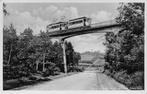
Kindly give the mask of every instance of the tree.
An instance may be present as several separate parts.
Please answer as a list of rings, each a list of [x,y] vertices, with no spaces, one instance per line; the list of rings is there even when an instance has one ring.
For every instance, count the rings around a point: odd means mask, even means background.
[[[5,16],[9,14],[6,8],[6,4],[4,2],[3,5],[3,12]]]
[[[31,28],[27,28],[23,31],[25,32],[23,32],[19,35],[19,39],[17,47],[19,48],[18,51],[17,57],[19,60],[20,66],[23,66],[24,68],[25,69],[21,71],[25,71],[25,73],[30,74],[32,74],[30,73],[34,71],[33,65],[34,65],[33,53],[34,54],[35,53],[35,49],[33,48],[31,44],[31,40],[34,38],[33,34],[33,30]]]
[[[21,33],[19,37],[20,38],[19,41],[18,45],[19,49],[19,53],[18,56],[20,60],[27,60],[29,57],[31,53],[31,47],[30,42],[33,38],[33,30],[29,28],[27,28],[24,30],[25,31]]]
[[[6,27],[3,29],[4,33],[3,34],[4,38],[3,36],[4,40],[3,42],[4,46],[4,54],[5,58],[4,56],[4,61],[7,61],[8,66],[9,65],[11,61],[11,59],[14,55],[15,56],[16,49],[15,45],[16,47],[18,38],[16,34],[16,30],[13,25],[12,23],[9,27],[9,28]]]
[[[65,45],[66,51],[66,57],[68,70],[70,70],[74,71],[74,67],[75,69],[78,65],[79,61],[81,58],[80,53],[75,52],[71,43],[72,42],[68,42],[66,41],[65,43],[66,47]]]
[[[74,65],[73,58],[73,52],[74,52],[72,44],[69,42],[65,42],[66,48],[66,53],[67,65],[69,66],[73,66]]]
[[[137,35],[144,34],[144,3],[126,3],[128,4],[121,3],[121,6],[118,8],[119,12],[119,17],[116,18],[117,22],[122,24],[125,29],[130,31],[132,35],[133,34]]]
[[[81,58],[81,57],[80,53],[76,52],[73,52],[73,64],[76,66],[78,66],[79,61]]]
[[[118,8],[120,15],[116,19],[118,23],[122,24],[122,28],[124,28],[124,30],[115,35],[114,33],[107,33],[106,36],[106,42],[107,50],[105,56],[106,61],[109,62],[110,65],[114,71],[125,70],[129,73],[132,73],[136,71],[143,71],[144,69],[144,3],[130,3],[124,4],[123,2],[119,8]]]
[[[51,47],[52,55],[51,61],[55,63],[57,67],[59,67],[62,72],[64,72],[64,70],[63,63],[64,65],[63,60],[63,53],[62,49],[63,51],[61,44],[62,43],[60,43],[56,41],[55,43],[54,41],[52,48]]]
[[[42,51],[42,58],[43,56],[42,60],[43,66],[43,71],[45,71],[45,64],[46,60],[45,60],[48,52],[50,52],[50,47],[52,43],[51,43],[50,39],[46,33],[42,31],[40,31],[40,36],[39,36],[41,40],[40,44]]]
[[[3,29],[3,44],[4,48],[3,53],[4,60],[3,58],[4,67],[3,65],[4,75],[4,80],[12,79],[16,79],[26,76],[24,77],[29,77],[33,75],[34,74],[39,73],[43,75],[41,76],[47,76],[57,74],[61,71],[62,72],[64,71],[63,60],[63,53],[61,43],[57,42],[57,41],[53,43],[48,35],[48,32],[40,31],[40,34],[38,35],[33,35],[33,31],[31,28],[27,28],[19,35],[16,34],[16,30],[12,24],[8,27],[5,26]],[[74,66],[78,64],[78,60],[80,59],[80,54],[79,54],[75,52],[74,51],[72,44],[69,42],[68,41],[66,47],[69,65],[70,65]]]

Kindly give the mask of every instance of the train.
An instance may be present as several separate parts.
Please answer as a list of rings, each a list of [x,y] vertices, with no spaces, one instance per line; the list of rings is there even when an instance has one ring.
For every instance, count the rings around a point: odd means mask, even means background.
[[[81,18],[77,18],[69,20],[65,22],[59,22],[50,24],[45,28],[47,28],[47,32],[51,32],[60,31],[64,30],[63,31],[72,29],[86,27],[90,27],[91,23],[91,18],[85,17],[79,17]]]

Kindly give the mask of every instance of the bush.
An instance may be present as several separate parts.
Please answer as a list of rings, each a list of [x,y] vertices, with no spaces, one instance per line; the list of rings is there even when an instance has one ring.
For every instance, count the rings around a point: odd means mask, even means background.
[[[30,80],[36,80],[38,79],[34,76],[30,76],[29,79]]]
[[[133,89],[140,90],[144,89],[144,72],[143,71],[139,71],[131,74],[127,74],[127,71],[123,71],[115,72],[114,74],[109,71],[111,70],[105,70],[105,74],[107,74],[107,75],[112,77],[113,78],[117,81],[125,85],[130,89]]]
[[[132,83],[130,88],[132,89],[136,88],[137,89],[144,89],[144,73],[140,71],[141,72],[137,72],[131,75]]]
[[[54,63],[50,62],[45,62],[48,64],[44,67],[47,69],[43,72],[43,76],[46,77],[50,75],[56,75],[60,74],[60,70],[61,71],[59,67],[57,67]]]
[[[55,72],[52,74],[56,75],[59,75],[61,70],[59,69],[61,68],[55,67],[53,71]]]
[[[137,89],[139,89],[135,87],[138,87],[142,89],[144,88],[144,7],[145,3],[122,3],[120,7],[118,8],[119,12],[119,16],[116,19],[116,21],[122,25],[123,30],[122,30],[117,33],[110,32],[106,33],[106,40],[105,44],[107,48],[105,56],[105,61],[109,63],[108,67],[106,64],[105,68],[110,70],[110,75],[116,79],[116,80],[121,82],[128,86],[130,88],[134,87]],[[141,12],[136,12],[139,11]]]
[[[5,81],[3,83],[3,89],[5,90],[9,89],[14,88],[20,85],[20,81],[17,79],[13,79]]]

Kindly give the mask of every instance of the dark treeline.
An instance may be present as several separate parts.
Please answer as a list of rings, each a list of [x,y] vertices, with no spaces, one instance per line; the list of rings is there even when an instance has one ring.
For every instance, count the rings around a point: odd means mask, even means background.
[[[105,56],[106,63],[107,61],[108,63],[109,64],[104,67],[109,70],[114,78],[116,77],[117,80],[122,79],[119,81],[125,84],[132,89],[143,89],[144,87],[144,3],[130,3],[124,4],[122,3],[118,9],[119,13],[119,15],[116,20],[117,20],[118,23],[122,24],[122,28],[123,30],[118,32],[117,34],[111,33],[107,33],[106,36],[106,41],[105,46],[106,44],[107,50]]]
[[[36,73],[38,73],[42,75],[42,76],[46,76],[58,74],[61,72],[64,72],[63,58],[63,54],[62,50],[61,43],[57,42],[52,42],[49,36],[48,37],[48,32],[46,32],[40,31],[40,34],[38,35],[33,35],[33,31],[31,28],[27,28],[19,35],[16,34],[17,30],[15,29],[14,25],[11,24],[11,25],[7,27],[5,26],[3,29],[3,74],[4,80],[15,79],[23,77],[28,77]],[[66,48],[66,54],[67,60],[68,72],[73,71],[78,71],[78,62],[80,59],[80,54],[74,51],[72,44],[69,42],[65,42]]]

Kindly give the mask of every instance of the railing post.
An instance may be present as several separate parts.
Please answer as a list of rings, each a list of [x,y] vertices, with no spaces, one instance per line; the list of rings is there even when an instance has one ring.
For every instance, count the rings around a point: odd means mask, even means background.
[[[64,67],[64,71],[66,75],[67,73],[67,67],[66,63],[67,65],[66,61],[66,57],[65,46],[65,42],[63,38],[61,41],[61,43],[63,50],[63,57]]]

